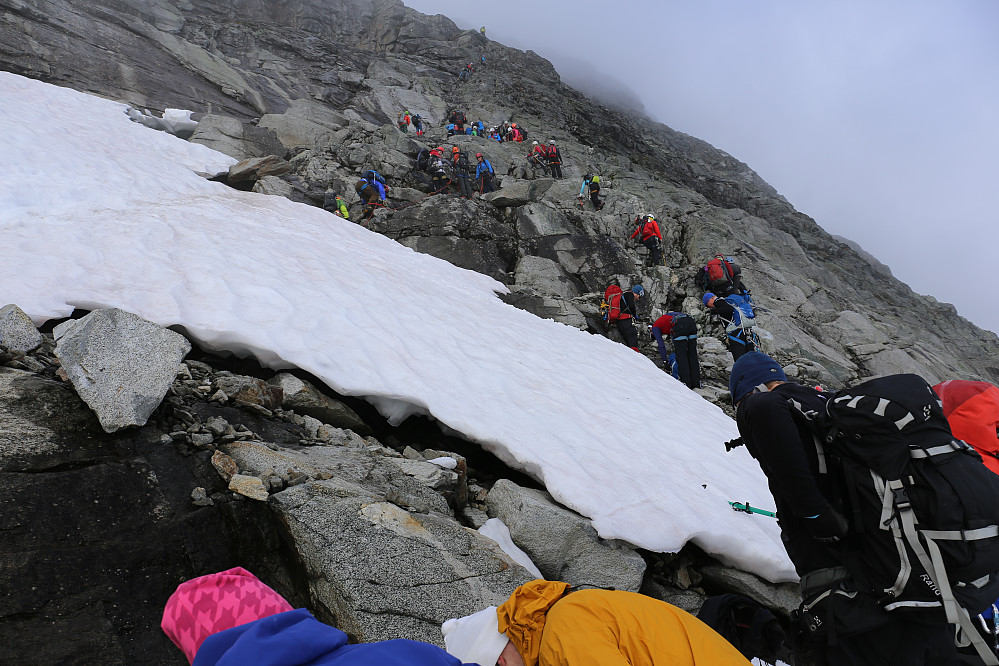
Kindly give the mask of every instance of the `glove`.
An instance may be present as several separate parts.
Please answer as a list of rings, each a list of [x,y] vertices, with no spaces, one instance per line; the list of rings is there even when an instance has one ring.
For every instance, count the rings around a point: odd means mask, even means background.
[[[848,530],[847,520],[839,513],[830,507],[818,515],[805,518],[806,527],[814,540],[825,543],[835,543],[846,537]]]

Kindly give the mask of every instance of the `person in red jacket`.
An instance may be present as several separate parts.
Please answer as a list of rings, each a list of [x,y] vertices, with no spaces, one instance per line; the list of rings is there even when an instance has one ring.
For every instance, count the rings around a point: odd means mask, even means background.
[[[653,323],[650,329],[651,336],[656,340],[661,358],[669,367],[669,354],[662,336],[669,336],[673,344],[679,378],[687,387],[692,389],[700,387],[700,375],[697,351],[697,328],[693,318],[686,314],[679,312],[667,312]]]
[[[653,215],[648,214],[642,217],[636,217],[635,221],[638,226],[631,236],[632,239],[639,237],[639,242],[644,245],[649,250],[651,262],[653,266],[658,266],[662,265],[663,256],[662,251],[662,235],[658,224]]]
[[[949,380],[932,387],[942,401],[944,413],[954,436],[966,442],[975,448],[982,457],[986,466],[999,475],[999,387],[987,382],[959,380]]]

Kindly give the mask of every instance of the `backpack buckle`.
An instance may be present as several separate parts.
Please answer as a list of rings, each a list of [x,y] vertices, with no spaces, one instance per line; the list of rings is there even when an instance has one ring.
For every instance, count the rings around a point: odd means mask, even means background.
[[[906,489],[903,487],[893,488],[892,490],[894,505],[900,510],[908,510],[912,507]]]

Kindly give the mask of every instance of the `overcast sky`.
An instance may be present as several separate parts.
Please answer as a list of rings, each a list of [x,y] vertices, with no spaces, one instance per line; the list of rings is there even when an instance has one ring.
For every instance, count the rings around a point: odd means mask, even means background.
[[[978,325],[999,332],[999,290],[991,287],[999,269],[999,216],[994,198],[999,194],[999,7],[997,0],[938,0],[803,2],[799,0],[730,0],[601,2],[578,0],[570,4],[521,0],[492,3],[463,0],[403,0],[408,5],[427,14],[444,13],[462,27],[486,25],[488,37],[511,46],[529,48],[552,61],[568,82],[575,78],[573,58],[592,62],[594,79],[627,84],[638,94],[651,118],[706,141],[748,164],[800,211],[814,218],[826,231],[853,239],[891,268],[894,274],[919,292],[956,305],[960,313]]]

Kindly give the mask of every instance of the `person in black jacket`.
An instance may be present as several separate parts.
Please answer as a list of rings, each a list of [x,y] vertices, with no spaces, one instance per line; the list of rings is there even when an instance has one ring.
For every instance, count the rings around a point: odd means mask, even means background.
[[[711,292],[704,294],[702,301],[712,314],[719,316],[725,324],[726,342],[735,362],[744,354],[755,350],[756,346],[751,337],[747,332],[747,326],[742,325],[744,314],[731,303],[730,299],[744,299],[740,296],[731,296],[727,298],[718,297]]]
[[[819,474],[819,458],[811,431],[797,418],[789,401],[795,401],[805,411],[825,409],[825,401],[819,391],[787,382],[782,368],[774,359],[760,352],[746,352],[734,364],[728,386],[737,411],[737,423],[742,442],[767,476],[776,505],[783,544],[801,579],[802,606],[800,610],[805,640],[811,644],[818,666],[890,666],[895,664],[944,666],[957,663],[952,630],[943,618],[929,625],[906,616],[898,617],[884,611],[875,598],[859,589],[853,573],[863,564],[850,557],[844,543],[851,527],[837,505],[843,491],[835,487],[833,474]]]

